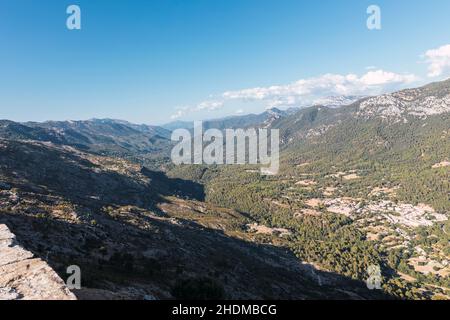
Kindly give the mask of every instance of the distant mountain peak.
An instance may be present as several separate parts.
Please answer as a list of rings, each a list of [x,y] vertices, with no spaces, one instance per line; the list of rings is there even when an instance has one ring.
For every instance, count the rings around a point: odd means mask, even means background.
[[[343,95],[339,96],[331,96],[320,98],[315,100],[313,104],[315,105],[319,105],[327,107],[334,108],[349,105],[353,103],[366,97],[367,96],[357,95]]]
[[[276,107],[274,107],[267,109],[266,112],[273,114],[284,114],[284,111],[283,111]]]

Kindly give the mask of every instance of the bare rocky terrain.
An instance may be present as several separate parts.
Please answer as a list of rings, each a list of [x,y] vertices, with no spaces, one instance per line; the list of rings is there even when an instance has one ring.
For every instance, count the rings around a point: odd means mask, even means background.
[[[5,225],[0,225],[0,300],[10,300],[14,299],[25,300],[72,300],[76,299],[74,294],[68,289],[63,281],[47,263],[39,258],[35,258],[33,254],[19,245],[16,238]]]

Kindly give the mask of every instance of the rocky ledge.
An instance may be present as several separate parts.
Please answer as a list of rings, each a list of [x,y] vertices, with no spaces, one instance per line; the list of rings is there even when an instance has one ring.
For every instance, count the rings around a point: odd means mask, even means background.
[[[68,289],[63,281],[49,265],[44,261],[38,258],[34,258],[33,254],[22,247],[17,243],[15,236],[6,225],[0,225],[0,300],[76,300],[75,295]]]

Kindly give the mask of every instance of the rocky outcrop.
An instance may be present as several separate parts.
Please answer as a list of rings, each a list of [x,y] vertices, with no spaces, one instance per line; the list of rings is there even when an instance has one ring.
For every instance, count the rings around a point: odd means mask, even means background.
[[[75,300],[76,298],[65,285],[63,281],[49,265],[44,261],[38,258],[34,258],[33,254],[20,246],[16,241],[15,235],[11,233],[6,225],[0,225],[0,300],[11,300],[15,299],[24,300]]]
[[[359,110],[358,115],[367,118],[375,116],[387,119],[405,119],[406,115],[424,119],[429,116],[442,114],[450,112],[450,88],[449,90],[450,80],[444,82],[431,84],[420,88],[404,90],[392,93],[369,98],[361,101],[359,105]]]

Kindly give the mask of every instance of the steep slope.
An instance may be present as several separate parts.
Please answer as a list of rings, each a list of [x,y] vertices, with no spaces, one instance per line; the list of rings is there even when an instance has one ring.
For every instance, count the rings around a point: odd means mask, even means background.
[[[362,191],[374,185],[388,184],[397,188],[399,199],[415,203],[424,202],[441,211],[450,211],[450,201],[448,197],[449,183],[448,171],[443,165],[441,170],[437,170],[436,166],[449,160],[450,150],[449,134],[450,129],[450,80],[415,89],[410,89],[382,96],[364,99],[346,107],[331,110],[319,107],[303,110],[294,116],[277,124],[282,130],[285,143],[283,157],[285,174],[301,171],[297,166],[307,162],[309,172],[319,172],[324,175],[340,172],[359,171],[364,178],[353,182],[353,190],[348,192],[365,196],[370,192]]]
[[[293,141],[303,141],[308,138],[318,136],[352,116],[355,109],[353,106],[349,106],[338,108],[332,108],[324,106],[313,106],[311,107],[302,109],[295,113],[287,117],[278,119],[271,124],[270,129],[280,129],[281,143],[283,147]]]
[[[338,298],[359,298],[384,297],[381,293],[367,291],[363,283],[330,273],[322,272],[301,263],[291,252],[280,244],[285,240],[273,234],[275,245],[261,243],[256,235],[245,227],[252,219],[234,210],[225,209],[194,200],[202,198],[201,191],[197,194],[195,183],[171,179],[122,160],[91,155],[66,147],[46,143],[0,140],[0,221],[6,224],[18,236],[25,247],[46,261],[63,277],[67,265],[79,265],[82,271],[83,289],[74,293],[81,299],[101,298],[115,299],[214,298],[273,298],[277,299]],[[339,290],[344,285],[346,292]]]
[[[67,141],[60,135],[56,132],[54,132],[41,128],[35,128],[11,121],[7,120],[0,120],[0,137],[8,139],[19,140],[29,140],[48,141],[56,143],[67,143]]]

